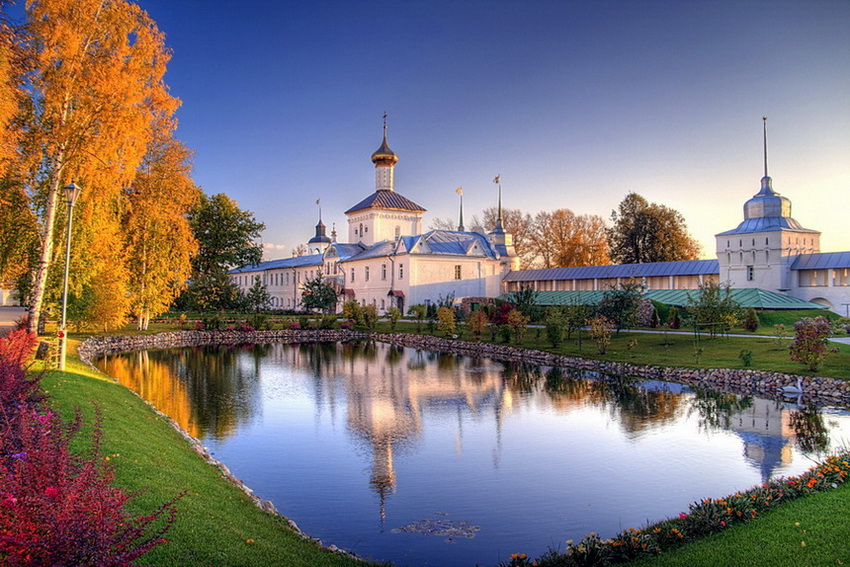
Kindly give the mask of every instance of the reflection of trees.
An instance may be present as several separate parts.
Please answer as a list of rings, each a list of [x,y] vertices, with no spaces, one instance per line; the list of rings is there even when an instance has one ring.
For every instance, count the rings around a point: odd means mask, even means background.
[[[695,411],[700,415],[699,425],[701,429],[732,428],[732,418],[734,414],[752,407],[754,399],[750,396],[739,396],[735,394],[721,392],[698,386],[693,388],[694,393],[689,410],[689,416]]]
[[[232,434],[239,424],[249,422],[257,408],[259,382],[256,367],[263,348],[257,353],[254,347],[197,347],[181,349],[142,351],[104,358],[98,364],[102,370],[136,392],[172,418],[193,436],[200,438],[207,436],[225,438]],[[246,366],[240,365],[240,359],[254,363]],[[243,359],[240,353],[246,349],[250,356]]]
[[[583,372],[553,368],[546,372],[545,383],[546,392],[556,406],[564,408],[568,406],[587,405],[609,407],[613,416],[618,419],[625,430],[632,433],[641,431],[653,425],[670,421],[676,418],[684,396],[664,389],[658,390],[645,389],[642,385],[641,381],[623,377],[597,375],[590,379]]]
[[[507,387],[515,392],[522,393],[532,393],[542,378],[542,372],[539,366],[523,362],[515,361],[505,362],[504,371],[504,376]]]
[[[790,425],[794,431],[796,438],[796,442],[799,449],[805,453],[824,453],[829,449],[830,443],[829,434],[820,411],[816,406],[810,404],[796,411],[791,412],[789,419]]]

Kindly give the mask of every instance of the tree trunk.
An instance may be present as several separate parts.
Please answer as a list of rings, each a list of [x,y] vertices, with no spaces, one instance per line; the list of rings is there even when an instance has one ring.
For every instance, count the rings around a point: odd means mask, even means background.
[[[54,238],[54,228],[56,217],[56,203],[63,169],[60,165],[52,177],[49,188],[45,212],[45,217],[41,241],[42,249],[35,280],[29,322],[29,331],[35,333],[44,332],[44,324],[42,306],[46,289],[48,273],[52,259]],[[60,151],[56,162],[61,164],[64,158],[64,152]]]

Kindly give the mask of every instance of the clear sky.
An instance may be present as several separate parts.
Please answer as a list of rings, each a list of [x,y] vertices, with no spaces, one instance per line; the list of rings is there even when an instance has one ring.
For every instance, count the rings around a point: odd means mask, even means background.
[[[224,191],[266,224],[267,259],[290,256],[292,249],[312,236],[317,217],[315,200],[321,198],[324,222],[346,240],[347,226],[343,211],[374,191],[374,168],[369,156],[381,143],[382,113],[389,113],[389,145],[400,157],[395,172],[395,189],[427,209],[425,220],[457,216],[456,186],[463,185],[466,219],[497,202],[493,176],[501,174],[504,206],[533,213],[561,208],[608,217],[630,190],[682,212],[692,235],[703,243],[703,257],[714,257],[714,234],[734,228],[742,219],[742,204],[758,191],[762,172],[762,115],[768,115],[769,170],[775,190],[792,200],[794,217],[805,227],[822,231],[822,251],[850,250],[850,4],[847,0],[755,1],[618,1],[598,0],[528,1],[300,2],[265,0],[138,0],[165,33],[173,55],[165,81],[181,100],[178,135],[195,153],[195,179],[209,195]]]

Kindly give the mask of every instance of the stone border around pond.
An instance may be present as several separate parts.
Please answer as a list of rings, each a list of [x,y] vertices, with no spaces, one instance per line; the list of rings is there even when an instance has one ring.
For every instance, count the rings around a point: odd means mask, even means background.
[[[347,330],[305,330],[249,331],[224,330],[220,331],[178,331],[147,335],[105,336],[90,337],[78,346],[78,358],[93,368],[92,359],[105,354],[160,348],[174,348],[200,346],[284,343],[347,342],[367,339],[410,348],[472,356],[481,356],[508,362],[520,362],[598,372],[611,375],[675,382],[696,386],[704,386],[730,393],[778,398],[780,387],[796,385],[798,378],[804,381],[805,401],[821,405],[839,403],[850,404],[850,382],[824,377],[805,377],[793,374],[740,369],[698,369],[643,365],[573,357],[499,344],[448,339],[426,335],[403,333],[390,334],[366,333]],[[226,479],[249,496],[258,508],[283,517],[298,535],[327,549],[357,559],[363,559],[334,545],[324,546],[321,541],[302,532],[295,522],[279,513],[272,502],[260,498],[222,463],[213,457],[200,441],[189,434],[173,419],[145,401],[158,414],[166,419],[206,462],[218,468]]]

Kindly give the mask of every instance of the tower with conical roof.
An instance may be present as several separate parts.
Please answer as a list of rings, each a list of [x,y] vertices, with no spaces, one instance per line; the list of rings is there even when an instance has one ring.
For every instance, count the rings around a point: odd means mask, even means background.
[[[792,273],[789,267],[797,255],[820,252],[820,232],[802,227],[791,215],[791,201],[773,190],[772,179],[768,174],[766,115],[763,119],[764,174],[759,191],[743,205],[744,219],[735,229],[716,234],[716,249],[720,271],[720,279],[734,288],[758,288],[785,292],[796,283],[791,281]]]
[[[349,242],[354,243],[360,242],[368,246],[378,242],[421,233],[424,208],[395,191],[394,186],[394,167],[398,160],[398,156],[389,146],[387,140],[387,115],[384,113],[383,136],[381,146],[371,155],[371,160],[375,165],[376,180],[375,185],[375,192],[346,211],[349,225]]]
[[[317,225],[315,227],[315,235],[306,243],[310,254],[322,254],[332,242],[332,239],[326,235],[326,226],[322,221],[321,208],[319,208],[319,216]],[[316,204],[318,205],[321,203],[317,200]]]

